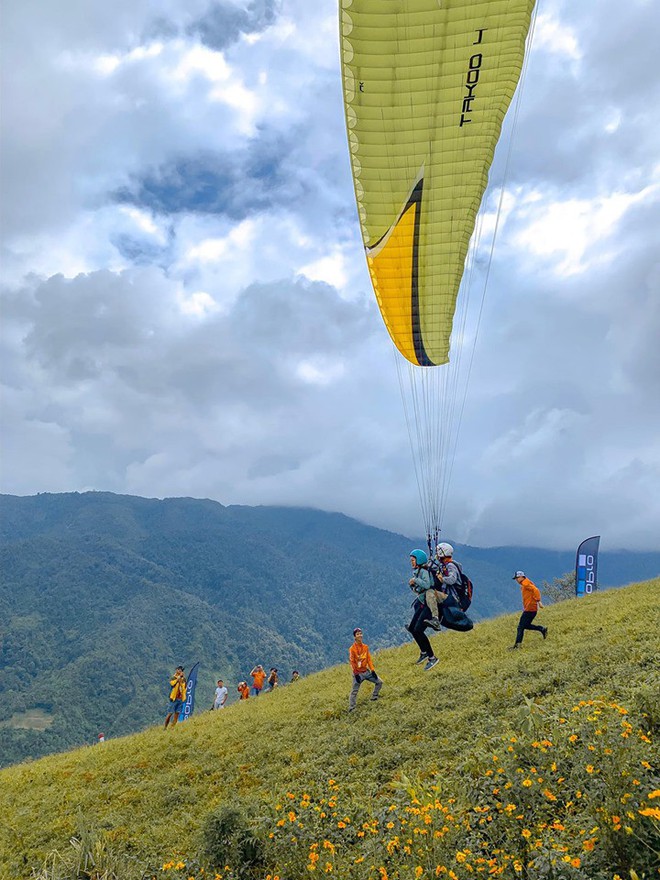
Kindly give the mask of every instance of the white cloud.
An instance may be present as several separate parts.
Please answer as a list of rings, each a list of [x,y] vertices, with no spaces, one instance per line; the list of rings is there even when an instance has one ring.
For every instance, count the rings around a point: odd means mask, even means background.
[[[277,3],[124,0],[88,6],[84,18],[69,0],[50,6],[27,0],[8,9],[5,21],[2,161],[3,259],[4,491],[23,493],[95,488],[151,495],[209,495],[224,502],[315,504],[412,534],[421,532],[417,493],[389,339],[373,302],[357,222],[342,109],[335,0],[283,0]],[[660,274],[657,251],[660,131],[648,118],[660,98],[660,78],[648,67],[657,31],[651,2],[603,0],[595,28],[592,9],[563,0],[548,0],[539,16],[510,159],[492,262],[488,244],[497,220],[497,190],[487,196],[481,249],[474,253],[473,319],[488,268],[489,282],[453,474],[446,530],[459,540],[571,547],[576,534],[599,530],[618,545],[655,548],[660,530],[660,346]],[[491,177],[495,185],[504,178],[505,150],[499,149]],[[469,322],[463,335],[469,356],[475,325]]]
[[[550,13],[538,13],[536,20],[534,35],[534,44],[537,49],[544,49],[555,54],[562,55],[577,61],[582,57],[578,39],[573,29],[567,24],[563,23]]]
[[[537,193],[531,200],[531,207],[525,213],[529,223],[515,237],[516,244],[534,255],[553,258],[552,271],[561,276],[568,276],[589,270],[594,261],[608,262],[616,257],[619,249],[615,240],[609,246],[605,243],[613,236],[621,219],[634,204],[648,200],[658,203],[659,186],[654,184],[632,193],[614,192],[606,196],[598,196],[591,199],[544,200],[544,204],[539,204]]]

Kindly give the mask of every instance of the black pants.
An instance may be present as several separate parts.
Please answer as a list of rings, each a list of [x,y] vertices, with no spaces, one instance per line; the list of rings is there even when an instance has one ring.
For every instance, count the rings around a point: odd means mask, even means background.
[[[516,644],[520,644],[522,642],[525,629],[526,630],[534,630],[542,633],[545,628],[532,623],[537,613],[536,611],[523,611],[520,618],[517,631]]]
[[[426,604],[416,600],[414,604],[414,610],[413,617],[408,628],[420,649],[421,653],[426,654],[430,657],[434,656],[434,652],[430,642],[426,634],[427,621],[432,615],[430,610]]]

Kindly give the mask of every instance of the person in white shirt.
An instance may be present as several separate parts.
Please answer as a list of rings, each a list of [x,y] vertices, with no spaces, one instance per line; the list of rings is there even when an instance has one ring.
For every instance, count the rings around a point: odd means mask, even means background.
[[[223,680],[218,680],[216,689],[215,690],[215,697],[212,710],[223,709],[228,697],[228,689],[224,685]]]

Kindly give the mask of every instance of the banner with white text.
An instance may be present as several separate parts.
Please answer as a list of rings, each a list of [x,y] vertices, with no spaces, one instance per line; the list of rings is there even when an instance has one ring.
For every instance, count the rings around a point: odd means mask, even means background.
[[[194,701],[198,670],[200,663],[196,662],[190,671],[187,681],[187,694],[185,703],[179,717],[179,721],[184,721],[194,712]]]
[[[586,539],[579,545],[576,556],[576,596],[580,596],[589,595],[597,589],[597,578],[598,556],[600,536],[593,536]]]

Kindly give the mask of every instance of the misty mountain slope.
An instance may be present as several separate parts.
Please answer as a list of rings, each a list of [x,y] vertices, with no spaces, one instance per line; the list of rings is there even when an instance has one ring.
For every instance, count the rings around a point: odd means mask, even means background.
[[[212,501],[183,498],[163,501],[102,493],[0,497],[0,611],[4,625],[0,656],[0,756],[4,764],[93,741],[100,729],[110,737],[134,731],[154,722],[162,713],[166,681],[174,664],[201,661],[200,700],[209,702],[214,682],[221,675],[234,688],[256,662],[277,666],[287,679],[294,667],[307,674],[344,658],[346,637],[357,623],[366,628],[374,647],[399,644],[410,639],[402,625],[409,619],[411,595],[407,587],[411,539],[362,524],[344,516],[309,509],[225,506]],[[490,560],[489,552],[458,547],[456,552],[475,583],[473,614],[477,620],[520,607],[519,591],[509,568]],[[46,715],[50,726],[43,730],[21,727],[26,714],[37,710]],[[519,552],[534,569],[534,550],[504,549],[513,559]],[[549,569],[548,577],[565,573]]]

